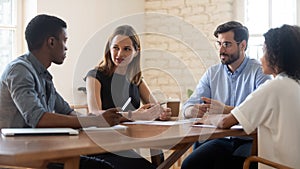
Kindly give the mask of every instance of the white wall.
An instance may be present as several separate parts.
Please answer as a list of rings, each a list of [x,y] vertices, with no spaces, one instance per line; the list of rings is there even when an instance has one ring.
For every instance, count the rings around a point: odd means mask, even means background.
[[[85,102],[85,98],[80,96],[84,94],[77,91],[77,87],[84,85],[82,78],[83,74],[87,73],[86,71],[96,66],[102,55],[101,52],[105,46],[100,42],[91,46],[94,49],[98,48],[100,53],[94,53],[94,59],[89,56],[84,56],[81,54],[83,49],[87,50],[85,47],[94,36],[100,30],[105,26],[113,21],[119,20],[121,18],[143,12],[144,10],[144,1],[140,0],[50,0],[37,0],[37,13],[45,13],[57,16],[65,20],[68,25],[67,32],[69,37],[67,44],[68,48],[67,57],[64,63],[58,66],[53,64],[49,69],[53,76],[56,88],[63,97],[70,103],[80,103]],[[104,42],[108,37],[103,37],[102,41]],[[101,34],[98,34],[98,38],[101,38]],[[78,61],[82,62],[79,64],[76,62]],[[89,65],[86,67],[81,65]],[[77,98],[82,98],[78,100]],[[79,58],[84,57],[86,58]]]

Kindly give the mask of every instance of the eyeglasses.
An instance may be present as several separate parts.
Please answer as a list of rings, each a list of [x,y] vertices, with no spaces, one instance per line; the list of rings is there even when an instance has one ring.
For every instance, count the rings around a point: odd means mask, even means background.
[[[235,42],[223,41],[225,42],[216,41],[215,45],[217,49],[220,49],[222,47],[226,49],[227,49],[231,47],[232,47],[233,43],[236,43],[238,45],[242,42]]]

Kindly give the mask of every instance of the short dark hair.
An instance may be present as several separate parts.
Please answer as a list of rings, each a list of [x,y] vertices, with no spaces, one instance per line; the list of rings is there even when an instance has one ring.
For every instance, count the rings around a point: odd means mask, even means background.
[[[67,24],[61,19],[57,18],[57,17],[44,14],[40,14],[42,15],[38,15],[31,20],[28,24],[25,31],[25,36],[27,43],[29,51],[32,51],[41,48],[44,41],[45,40],[49,37],[54,36],[52,37],[58,38],[59,34],[62,30],[63,28],[67,28]]]
[[[246,50],[248,45],[249,33],[248,28],[244,26],[240,23],[235,21],[231,21],[227,22],[218,26],[214,32],[214,36],[217,38],[218,38],[218,34],[223,33],[230,31],[233,31],[234,35],[234,39],[236,42],[240,42],[244,40],[245,40],[247,45],[245,50]]]
[[[275,68],[276,68],[281,72],[285,72],[290,78],[294,79],[299,82],[300,78],[300,46],[299,48],[300,40],[300,27],[298,26],[284,25],[279,28],[275,28],[271,29],[263,35],[265,39],[265,43],[267,51],[267,55],[266,59],[268,62],[270,67],[274,69]]]

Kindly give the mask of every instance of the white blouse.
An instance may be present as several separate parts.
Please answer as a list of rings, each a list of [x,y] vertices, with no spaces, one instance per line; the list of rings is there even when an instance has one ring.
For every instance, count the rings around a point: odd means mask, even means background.
[[[246,100],[233,110],[232,113],[248,134],[252,132],[257,128],[258,130],[258,155],[261,157],[284,164],[291,167],[298,168],[300,167],[300,104],[300,84],[283,74],[279,74],[272,80],[266,82],[246,98]],[[268,168],[268,167],[259,164],[259,169]]]

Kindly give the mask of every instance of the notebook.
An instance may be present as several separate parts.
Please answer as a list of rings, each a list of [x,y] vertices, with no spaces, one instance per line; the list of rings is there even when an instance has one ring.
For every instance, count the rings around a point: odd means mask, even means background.
[[[79,131],[71,128],[3,128],[2,127],[1,132],[4,136],[9,136],[26,135],[78,135],[79,133]]]

